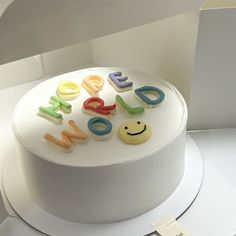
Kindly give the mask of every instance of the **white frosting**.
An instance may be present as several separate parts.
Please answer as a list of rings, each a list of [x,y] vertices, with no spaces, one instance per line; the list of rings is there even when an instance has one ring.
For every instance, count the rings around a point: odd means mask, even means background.
[[[31,90],[21,99],[16,108],[13,118],[13,128],[19,142],[30,151],[34,153],[40,158],[44,158],[52,162],[63,165],[80,166],[104,166],[116,164],[120,164],[136,160],[152,154],[167,145],[183,130],[186,123],[187,115],[187,109],[184,101],[182,97],[174,87],[168,83],[156,78],[151,77],[143,73],[119,68],[90,68],[69,73],[57,76],[42,83]],[[96,140],[91,136],[89,142],[84,144],[74,144],[73,150],[67,154],[44,140],[43,135],[48,132],[59,138],[61,130],[68,129],[68,120],[75,120],[79,127],[83,130],[89,133],[87,126],[88,121],[92,116],[82,113],[82,104],[90,96],[84,88],[81,88],[81,92],[78,98],[69,102],[72,106],[72,113],[68,114],[63,113],[63,124],[57,125],[37,115],[40,106],[49,106],[49,101],[51,96],[56,95],[56,90],[60,82],[64,80],[70,80],[81,84],[84,77],[91,74],[95,74],[103,76],[105,80],[105,84],[103,90],[99,93],[101,98],[105,101],[105,105],[114,104],[117,91],[107,82],[108,74],[116,71],[120,71],[125,75],[129,77],[129,81],[133,81],[134,85],[133,90],[122,93],[118,93],[132,106],[142,106],[140,102],[135,96],[134,89],[147,85],[155,86],[163,90],[165,94],[165,99],[160,106],[153,108],[145,108],[145,113],[133,119],[141,120],[149,124],[152,128],[152,136],[147,142],[137,145],[132,145],[124,144],[118,137],[117,130],[120,124],[131,118],[117,106],[117,111],[111,120],[113,125],[113,134],[112,138],[106,141],[100,142]]]

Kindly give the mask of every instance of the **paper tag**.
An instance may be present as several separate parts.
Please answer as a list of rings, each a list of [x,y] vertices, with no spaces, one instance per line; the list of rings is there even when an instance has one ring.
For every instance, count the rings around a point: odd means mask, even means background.
[[[157,223],[153,224],[152,224],[156,231],[162,236],[190,236],[190,233],[178,222],[173,218],[166,218]]]

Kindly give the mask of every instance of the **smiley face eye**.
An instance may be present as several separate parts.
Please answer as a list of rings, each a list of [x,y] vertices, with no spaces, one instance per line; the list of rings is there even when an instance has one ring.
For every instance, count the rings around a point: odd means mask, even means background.
[[[138,121],[137,120],[137,124],[140,124],[142,122]]]
[[[128,129],[128,127],[126,126],[123,128]]]

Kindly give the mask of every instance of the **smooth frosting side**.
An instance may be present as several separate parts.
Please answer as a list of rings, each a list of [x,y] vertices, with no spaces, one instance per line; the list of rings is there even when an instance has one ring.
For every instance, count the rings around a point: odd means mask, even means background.
[[[167,82],[161,80],[147,75],[143,73],[120,68],[90,68],[69,73],[57,76],[40,84],[28,92],[19,102],[15,110],[13,120],[13,130],[19,142],[26,148],[38,156],[38,158],[43,158],[49,161],[63,165],[80,166],[105,166],[125,163],[140,159],[159,151],[174,140],[177,135],[185,129],[187,118],[187,110],[186,105],[182,97],[176,89]],[[138,104],[138,106],[142,106],[136,97],[134,90],[144,86],[152,86],[160,88],[165,94],[165,99],[159,106],[146,109],[144,113],[137,118],[152,126],[152,137],[146,142],[136,146],[125,144],[119,139],[118,132],[118,127],[127,120],[127,116],[118,108],[116,113],[112,118],[113,136],[104,142],[100,142],[91,137],[86,144],[76,145],[71,153],[66,153],[56,149],[43,138],[46,132],[56,136],[60,131],[68,129],[68,120],[74,120],[84,132],[89,133],[87,125],[88,121],[91,117],[82,111],[83,102],[91,96],[84,88],[81,88],[79,97],[69,102],[73,108],[70,114],[63,114],[63,124],[57,125],[37,115],[38,107],[48,104],[48,100],[51,96],[55,96],[58,85],[65,80],[72,81],[81,85],[84,78],[94,74],[106,79],[103,88],[99,93],[99,97],[104,100],[105,104],[115,104],[117,92],[107,81],[108,74],[118,71],[122,71],[134,84],[133,90],[127,91],[122,94],[122,98],[129,104]],[[27,117],[25,114],[25,108],[27,111]]]

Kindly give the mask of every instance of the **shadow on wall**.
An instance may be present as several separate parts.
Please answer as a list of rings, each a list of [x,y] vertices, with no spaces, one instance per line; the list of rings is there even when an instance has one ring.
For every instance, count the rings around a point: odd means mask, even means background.
[[[6,210],[5,207],[3,199],[1,194],[1,190],[0,193],[0,224],[6,219],[8,215]]]

